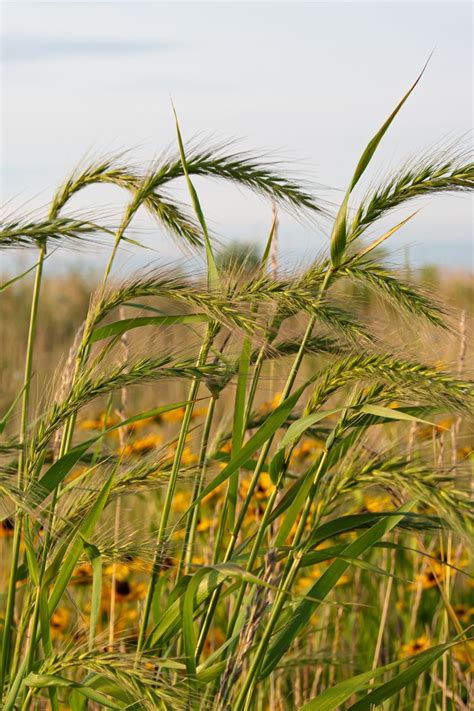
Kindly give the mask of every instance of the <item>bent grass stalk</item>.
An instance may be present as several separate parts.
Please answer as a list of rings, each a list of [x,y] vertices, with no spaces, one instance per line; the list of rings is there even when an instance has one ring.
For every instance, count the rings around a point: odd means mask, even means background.
[[[39,257],[35,272],[35,280],[33,290],[26,352],[19,441],[20,447],[18,462],[18,484],[20,491],[24,484],[24,465],[27,443],[29,416],[29,403],[34,351],[38,309],[41,287],[44,260],[46,252],[46,242],[42,240],[39,252]],[[12,628],[15,606],[16,586],[23,517],[20,511],[15,524],[11,565],[4,624],[4,629],[2,645],[2,657],[0,669],[0,694],[3,687],[10,659]]]
[[[188,400],[183,417],[169,481],[162,509],[159,527],[155,544],[155,551],[151,574],[141,621],[137,644],[137,661],[142,650],[145,641],[154,593],[161,566],[162,546],[167,528],[178,476],[194,407],[201,381],[196,377],[192,383],[188,396]],[[213,339],[212,328],[208,328],[206,336],[201,347],[197,363],[198,367],[205,364]]]
[[[453,629],[465,640],[466,634],[455,610],[454,575],[445,574],[438,560],[416,572],[410,547],[398,542],[407,534],[422,552],[436,527],[451,525],[448,534],[440,532],[441,556],[454,550],[454,536],[470,527],[463,480],[454,480],[459,466],[456,439],[463,434],[456,419],[456,433],[446,445],[445,428],[431,423],[432,415],[452,408],[458,418],[472,403],[472,385],[422,363],[401,359],[385,348],[385,333],[372,350],[368,339],[362,352],[358,337],[370,338],[371,330],[336,303],[340,292],[328,291],[334,276],[344,293],[343,278],[370,288],[432,328],[442,324],[443,312],[423,293],[374,261],[374,248],[401,227],[406,220],[348,258],[345,250],[383,214],[417,195],[474,188],[471,166],[445,157],[417,171],[410,169],[363,201],[352,223],[348,224],[349,198],[379,143],[413,87],[364,151],[334,224],[330,259],[320,259],[303,277],[283,278],[258,275],[241,282],[241,274],[230,273],[228,292],[214,258],[205,220],[189,175],[220,175],[305,208],[314,201],[256,164],[227,155],[213,162],[212,152],[185,153],[177,120],[179,159],[165,159],[144,175],[102,162],[73,175],[53,200],[49,215],[57,214],[73,193],[92,182],[114,182],[132,192],[78,346],[74,345],[68,382],[30,436],[29,396],[44,253],[40,257],[30,309],[17,475],[27,506],[17,505],[1,670],[5,711],[41,704],[48,693],[52,711],[62,703],[83,708],[82,685],[92,680],[88,698],[114,706],[139,702],[145,708],[177,709],[224,702],[237,711],[256,711],[270,698],[277,705],[294,681],[299,703],[346,688],[357,709],[372,699],[416,705],[433,702],[439,692],[444,711],[467,700],[467,686],[457,667],[442,661],[442,680],[428,670],[441,656],[433,651],[390,676],[389,685],[378,682],[401,662],[377,667],[383,639],[387,639],[387,655],[400,653],[400,645],[384,632],[395,624],[389,603],[402,584],[379,583],[377,576],[410,564],[412,575],[432,569],[436,594],[430,637],[448,639]],[[144,543],[145,561],[153,565],[142,612],[131,639],[117,638],[122,603],[115,608],[114,579],[102,630],[119,653],[101,653],[99,638],[89,634],[86,673],[82,672],[80,641],[51,641],[52,616],[68,595],[75,605],[85,599],[71,578],[78,565],[99,555],[114,562],[139,555],[136,541],[122,541],[118,533],[118,497],[161,485],[164,480],[155,545]],[[74,446],[77,412],[100,397],[135,384],[171,377],[190,381],[188,400],[174,405],[184,409],[171,468],[164,454],[164,477],[152,456],[130,466],[111,442],[93,438]],[[208,261],[207,290],[184,278],[138,279],[109,295],[105,292],[118,250],[134,215],[141,204],[152,210],[168,229],[193,244],[205,245]],[[117,364],[117,332],[153,324],[151,319],[124,319],[108,325],[112,338],[89,364],[96,325],[121,304],[137,300],[138,296],[164,297],[199,312],[208,325],[189,360],[171,349],[164,357],[135,359],[128,354]],[[299,637],[316,608],[333,589],[335,576],[355,564],[358,576],[349,575],[344,605],[367,602],[363,581],[367,575],[380,592],[382,614],[367,612],[377,633],[360,651],[352,639],[350,658],[359,668],[373,668],[362,675],[324,663],[323,643],[334,658],[347,642],[351,615],[337,614],[335,635],[328,629],[333,615],[323,613],[319,635],[310,629],[307,646]],[[173,581],[160,571],[175,513],[173,507],[197,396],[208,375],[211,394],[203,424],[183,541]],[[221,453],[208,452],[219,397],[224,401],[236,383],[232,426],[223,439],[232,443],[229,469],[204,488],[208,463]],[[270,372],[285,380],[280,405],[251,432],[254,401],[262,392],[264,362],[279,336],[275,356],[292,357],[289,372],[272,360]],[[435,517],[422,511],[364,514],[356,497],[373,485],[389,491],[391,502],[421,499],[437,513]],[[412,439],[408,462],[390,429],[373,454],[369,432],[407,419],[420,424]],[[159,192],[166,182],[180,176],[186,179],[197,219],[195,223]],[[217,536],[206,538],[198,529],[198,514],[207,512],[210,500],[201,498],[227,480],[227,491],[216,514]],[[0,244],[30,244],[36,229],[31,220],[10,221]],[[308,349],[335,362],[317,369],[292,397]],[[84,226],[65,221],[38,224],[40,235],[50,226],[56,241],[84,234]],[[421,426],[432,426],[435,469],[425,464],[428,445],[420,444]],[[302,313],[309,315],[304,334],[297,329],[288,341],[285,320]],[[259,487],[273,444],[289,428],[269,465],[273,489]],[[91,619],[97,621],[101,603],[96,574],[104,564],[95,561]],[[201,543],[214,565],[193,572],[193,554]],[[25,539],[24,594],[16,599],[22,531]],[[140,414],[149,433],[167,407]],[[376,556],[377,546],[391,549],[391,566],[384,551],[382,569],[362,555]],[[295,609],[292,600],[307,583],[306,570],[315,583]],[[309,383],[315,388],[299,415],[295,403]],[[237,344],[246,329],[238,360],[228,356],[227,341]],[[226,330],[225,351],[212,347],[219,330]],[[158,618],[149,637],[151,608],[158,601]],[[331,334],[312,338],[318,319]],[[242,476],[248,491],[237,508],[237,495]],[[11,644],[16,608],[20,603],[13,658]],[[258,525],[254,531],[249,514],[254,500]],[[86,466],[78,478],[67,478],[77,464]],[[313,424],[336,414],[336,425]],[[332,569],[320,581],[320,562]],[[380,538],[394,529],[395,544]],[[420,627],[420,614],[412,612],[412,626]],[[278,585],[267,570],[276,563]],[[315,674],[304,655],[315,655]],[[171,323],[185,323],[185,314],[176,314]],[[50,441],[63,429],[58,453],[56,443]],[[185,665],[174,658],[185,649]],[[250,349],[254,338],[259,345],[255,356]],[[347,546],[347,533],[358,536]],[[271,255],[271,238],[263,262]],[[452,466],[439,468],[449,456]],[[141,610],[137,591],[135,614]],[[233,661],[239,668],[229,677]],[[94,487],[107,477],[97,494]]]
[[[49,553],[58,497],[58,486],[53,492],[48,519],[48,525],[42,553],[38,590],[33,611],[29,643],[27,646],[25,671],[26,675],[30,671],[36,651],[37,632],[40,614],[40,596]],[[120,242],[126,229],[129,225],[134,213],[138,208],[138,204],[134,211],[129,207],[126,211],[123,221],[116,234],[113,250],[109,258],[105,271],[99,293],[103,295]],[[79,374],[88,357],[90,350],[89,344],[90,332],[86,326],[79,350],[80,356],[76,361],[76,365],[71,384],[74,385]],[[75,426],[75,415],[65,422],[58,458],[62,457],[70,450]]]
[[[216,403],[216,399],[213,395],[209,403],[203,428],[202,438],[198,458],[198,471],[194,481],[191,501],[193,504],[199,496],[202,490],[206,469],[206,460],[209,438],[215,411]],[[197,528],[199,516],[199,507],[195,506],[192,511],[186,522],[185,532],[182,550],[176,573],[176,580],[178,581],[184,569],[184,575],[188,574],[191,568]]]
[[[240,530],[272,444],[273,438],[269,438],[263,447],[253,474],[246,497],[244,501],[224,557],[224,562],[228,561],[233,554]],[[307,344],[311,337],[316,323],[316,318],[313,314],[309,321],[296,356],[281,395],[281,402],[290,395],[305,353]],[[273,490],[257,533],[247,565],[247,570],[251,570],[258,555],[265,531],[278,491],[278,486]],[[202,651],[205,641],[219,597],[219,587],[212,597],[206,617],[202,626],[197,646],[197,659]],[[233,616],[229,624],[227,634],[231,637],[245,592],[245,581],[242,582]],[[329,285],[334,271],[330,268],[326,272],[318,297],[320,301]]]

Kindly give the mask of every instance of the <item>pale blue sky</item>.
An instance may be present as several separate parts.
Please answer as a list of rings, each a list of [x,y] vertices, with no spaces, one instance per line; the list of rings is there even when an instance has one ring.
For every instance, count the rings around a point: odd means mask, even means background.
[[[1,2],[2,36],[2,194],[18,205],[27,199],[33,205],[44,204],[60,180],[88,150],[97,151],[133,146],[139,158],[149,160],[174,138],[169,96],[173,95],[185,137],[213,134],[219,138],[242,137],[241,147],[269,150],[292,160],[305,176],[338,191],[322,190],[324,198],[336,201],[347,183],[361,150],[412,82],[432,49],[434,53],[423,80],[384,140],[367,181],[404,161],[410,154],[467,133],[472,127],[472,8],[469,2],[292,2],[174,3],[154,2],[16,2]],[[445,197],[430,201],[412,224],[391,242],[395,258],[402,259],[404,245],[409,245],[413,259],[465,267],[472,258],[472,202],[465,196]],[[197,181],[208,219],[224,241],[236,238],[263,243],[271,220],[268,207],[247,194],[205,181]],[[280,232],[282,261],[308,258],[323,247],[327,239],[327,224],[313,230],[285,217]],[[143,238],[167,258],[177,253],[169,240],[152,236]],[[105,205],[120,205],[120,194],[106,189],[94,192],[94,200]]]

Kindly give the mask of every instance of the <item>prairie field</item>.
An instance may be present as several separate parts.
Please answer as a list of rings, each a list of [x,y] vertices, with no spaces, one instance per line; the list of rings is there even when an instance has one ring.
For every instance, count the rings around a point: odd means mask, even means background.
[[[2,347],[0,358],[0,587],[1,645],[0,692],[4,711],[127,709],[266,711],[383,710],[447,711],[472,709],[474,599],[472,567],[473,382],[471,327],[474,307],[474,279],[468,272],[388,267],[389,247],[414,213],[412,204],[445,192],[466,193],[474,187],[474,168],[467,150],[450,148],[417,157],[360,195],[354,190],[408,93],[366,148],[338,205],[321,205],[316,194],[279,171],[279,166],[217,147],[183,144],[178,122],[176,150],[143,171],[128,165],[122,155],[82,164],[58,189],[44,215],[5,215],[0,232],[0,247],[28,255],[28,271],[2,276],[0,298]],[[275,206],[263,251],[216,249],[194,185],[195,175],[219,179],[260,194]],[[137,212],[145,210],[189,253],[199,255],[193,273],[156,261],[137,273],[116,278],[114,263]],[[297,272],[277,260],[278,214],[283,210],[330,222],[328,251]],[[125,190],[129,203],[113,231],[90,208],[87,215],[68,212],[68,201],[77,193],[104,182]],[[51,264],[80,240],[92,250],[97,239],[111,244],[105,273],[55,272]],[[187,183],[189,209],[173,200],[173,180]],[[381,218],[393,220],[389,229],[380,229]]]

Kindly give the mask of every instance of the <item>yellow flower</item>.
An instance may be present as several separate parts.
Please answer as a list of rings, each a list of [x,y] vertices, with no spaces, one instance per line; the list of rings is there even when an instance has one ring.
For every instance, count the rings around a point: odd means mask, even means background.
[[[223,497],[226,484],[224,482],[218,486],[212,491],[204,497],[203,496],[202,503],[203,505],[215,499],[219,500]]]
[[[474,607],[469,607],[466,605],[460,604],[453,607],[456,616],[460,622],[468,624],[470,620],[474,615]]]
[[[220,451],[225,453],[229,453],[229,455],[232,451],[232,443],[231,439],[229,439],[220,446]]]
[[[176,512],[181,513],[185,511],[189,508],[191,501],[191,497],[189,492],[177,492],[173,500],[173,510]]]
[[[181,407],[171,411],[162,413],[161,418],[164,422],[178,422],[182,420],[184,416],[185,412],[185,408]]]
[[[198,462],[198,456],[191,451],[189,447],[186,447],[183,452],[182,455],[181,460],[181,464],[185,466],[190,466]]]
[[[12,518],[4,518],[0,523],[0,538],[5,537],[5,538],[13,536],[14,530],[14,522]]]
[[[70,619],[70,613],[66,608],[62,607],[58,607],[53,614],[50,620],[51,636],[54,640],[60,638],[63,634],[69,623]]]
[[[115,622],[115,629],[116,633],[122,633],[126,632],[132,628],[136,626],[138,619],[138,611],[135,607],[124,610],[121,610],[119,615]]]
[[[205,532],[209,530],[213,527],[215,526],[215,519],[205,518],[204,518],[199,521],[197,528],[198,532]]]
[[[77,566],[74,570],[73,575],[71,579],[71,584],[76,585],[80,585],[89,584],[92,580],[93,573],[91,564],[86,562]]]
[[[132,567],[126,563],[117,562],[117,563],[109,565],[105,568],[105,574],[112,575],[115,571],[115,577],[118,579],[126,579],[131,576],[132,571]]]
[[[291,462],[298,461],[302,461],[310,457],[315,455],[323,450],[324,446],[322,442],[314,439],[310,439],[304,441],[300,446],[295,448],[292,453],[291,458]]]
[[[80,422],[79,425],[80,429],[85,430],[96,430],[100,429],[100,421],[96,420],[87,419]]]
[[[463,460],[472,457],[474,454],[474,449],[471,447],[467,446],[457,450],[457,459],[459,460]]]
[[[120,602],[127,601],[132,601],[142,599],[146,596],[147,586],[146,584],[141,582],[139,584],[128,579],[117,577],[115,581],[115,592],[116,600]],[[104,596],[106,600],[110,598],[110,587],[104,589]]]
[[[103,412],[96,420],[91,419],[87,420],[83,420],[79,425],[81,429],[86,430],[101,430],[111,426],[118,423],[119,419],[115,416],[110,414],[107,417],[107,413]]]
[[[472,673],[474,672],[474,641],[470,640],[457,645],[453,648],[452,653],[454,657],[458,662],[464,666],[468,666],[469,671]]]
[[[432,569],[424,573],[417,574],[414,583],[410,583],[408,587],[409,590],[416,590],[420,584],[423,590],[429,589],[435,587],[437,584],[437,580],[440,581],[440,576],[438,575],[438,571],[436,571],[436,576]]]
[[[199,566],[203,566],[205,563],[205,559],[201,556],[193,556],[191,563],[192,565]]]
[[[422,440],[425,439],[430,439],[433,435],[439,436],[446,433],[452,427],[454,420],[451,418],[445,418],[433,426],[429,425],[418,429],[417,432],[417,438]]]
[[[314,577],[307,576],[303,576],[298,579],[295,585],[295,592],[306,592],[311,586],[315,581]]]
[[[268,473],[264,471],[261,475],[253,493],[253,498],[258,500],[265,499],[271,494],[274,489],[274,486]],[[249,480],[242,480],[240,490],[241,488],[241,494],[243,497],[247,496],[249,490],[250,482]]]
[[[158,423],[161,416],[151,417],[145,418],[129,424],[119,429],[125,429],[129,433],[134,433],[154,423]]]
[[[364,504],[365,508],[368,512],[377,513],[393,510],[394,507],[392,501],[391,497],[388,495],[365,495],[364,498]]]
[[[127,445],[123,448],[121,453],[126,456],[132,454],[142,454],[147,453],[151,451],[160,445],[162,441],[160,435],[155,434],[151,434],[132,443]]]
[[[225,637],[222,631],[218,628],[214,628],[208,635],[206,638],[203,649],[203,657],[207,657],[214,651],[224,643]]]
[[[181,407],[164,413],[160,416],[163,421],[170,423],[181,422],[184,416],[185,412],[185,407]],[[206,414],[207,410],[206,408],[195,408],[192,413],[191,418],[195,419],[202,416]]]
[[[399,658],[405,658],[417,654],[424,651],[430,647],[430,640],[426,635],[422,635],[416,639],[409,642],[401,647]]]
[[[270,407],[272,408],[270,409],[275,409],[279,406],[281,402],[282,393],[281,391],[276,393],[275,394],[273,400]]]
[[[74,480],[80,477],[88,471],[90,470],[89,467],[80,467],[73,469],[73,471],[67,476],[66,481],[69,482]]]
[[[292,540],[298,529],[301,516],[301,514],[299,514],[296,520],[291,529],[286,541],[289,544]],[[309,530],[311,526],[311,516],[314,512],[315,506],[313,503],[310,508],[310,514],[307,519],[305,526],[305,530]],[[319,503],[316,508],[319,509],[320,505]]]

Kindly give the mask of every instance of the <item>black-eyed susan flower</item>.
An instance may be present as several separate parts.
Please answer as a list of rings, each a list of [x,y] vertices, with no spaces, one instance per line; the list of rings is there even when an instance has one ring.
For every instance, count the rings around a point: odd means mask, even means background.
[[[209,633],[205,641],[203,649],[203,657],[206,658],[217,649],[225,642],[225,636],[223,632],[218,628],[213,628]]]
[[[405,658],[420,653],[426,650],[430,647],[430,640],[425,634],[415,639],[402,646],[400,651],[399,658]]]
[[[474,617],[474,607],[470,607],[466,605],[461,604],[455,605],[453,609],[456,616],[459,621],[465,624],[469,623],[472,617]]]
[[[93,575],[92,567],[90,563],[85,562],[75,567],[70,583],[73,585],[83,585],[91,583]]]
[[[438,570],[436,570],[436,574],[432,569],[427,571],[416,575],[415,582],[409,584],[408,587],[409,590],[416,590],[420,586],[425,590],[435,587],[441,579],[438,574]]]
[[[51,636],[54,640],[62,637],[69,624],[70,620],[70,612],[66,608],[62,607],[58,607],[54,612],[50,620],[50,626]]]
[[[259,478],[257,485],[253,493],[253,497],[256,499],[264,499],[268,498],[274,489],[274,485],[268,473],[264,471]],[[241,483],[241,493],[242,497],[247,496],[249,490],[250,484],[249,480],[244,479]]]
[[[389,495],[383,494],[385,495],[368,495],[364,496],[364,509],[369,512],[374,513],[378,513],[393,510],[394,506],[392,499]]]
[[[117,416],[110,413],[102,412],[97,419],[87,419],[80,422],[79,425],[80,429],[87,430],[102,430],[105,428],[110,427],[119,422]]]
[[[454,657],[463,667],[467,665],[469,672],[474,673],[474,641],[470,640],[457,645],[452,649],[452,653]]]
[[[207,517],[200,519],[200,520],[197,526],[198,533],[199,532],[205,532],[210,530],[215,527],[216,522],[214,518],[208,518]]]
[[[120,452],[125,456],[133,454],[137,455],[151,452],[161,444],[162,440],[161,436],[157,434],[151,434],[127,445]]]
[[[12,518],[4,518],[0,523],[0,538],[7,538],[13,536],[14,530],[14,522]]]
[[[291,463],[300,462],[304,461],[311,458],[312,459],[322,451],[324,447],[323,443],[318,440],[314,439],[307,439],[302,442],[299,447],[296,447],[293,451],[290,459]]]
[[[191,503],[191,496],[189,492],[177,492],[174,497],[173,502],[173,510],[178,513],[182,513],[186,511],[189,507]]]

